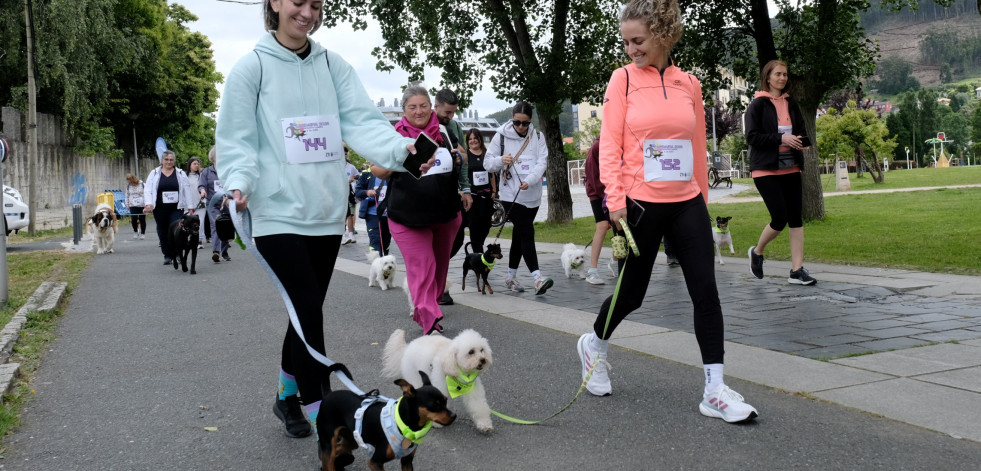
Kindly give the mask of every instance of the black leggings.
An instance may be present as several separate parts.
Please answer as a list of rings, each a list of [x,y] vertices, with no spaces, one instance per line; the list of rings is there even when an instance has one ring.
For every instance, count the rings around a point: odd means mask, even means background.
[[[455,256],[463,245],[465,229],[469,227],[471,246],[471,253],[482,253],[484,243],[490,230],[493,211],[493,202],[490,192],[486,192],[472,195],[473,202],[469,211],[463,211],[462,214],[463,219],[453,244],[450,257]]]
[[[170,224],[181,219],[183,213],[183,209],[177,209],[176,205],[161,205],[154,208],[152,212],[155,221],[157,234],[160,242],[160,248],[162,253],[165,258],[173,258],[175,257],[168,242],[168,233]]]
[[[608,339],[619,324],[627,315],[641,306],[647,292],[657,251],[663,237],[669,238],[682,269],[687,287],[694,309],[694,330],[704,364],[724,363],[724,325],[715,277],[712,230],[708,212],[703,199],[700,195],[688,201],[672,203],[654,203],[638,201],[646,210],[637,226],[630,226],[641,255],[637,257],[630,255],[626,261],[617,300],[605,336],[603,334],[612,298],[608,297],[603,303],[594,325],[594,331],[598,337]]]
[[[534,234],[534,228],[533,224],[539,208],[529,208],[521,204],[508,202],[501,202],[508,216],[508,220],[513,223],[512,240],[508,265],[509,269],[517,269],[523,255],[526,264],[530,272],[534,272],[539,269]]]
[[[309,345],[321,354],[325,353],[323,314],[323,306],[340,245],[341,235],[321,236],[304,236],[293,234],[276,234],[255,238],[256,246],[285,288],[296,311],[300,326]],[[321,400],[321,382],[324,377],[324,366],[312,357],[287,318],[288,327],[283,341],[281,364],[282,370],[296,378],[302,404],[311,404]]]
[[[771,219],[769,226],[776,231],[781,231],[787,226],[794,228],[802,227],[802,181],[800,171],[788,174],[764,176],[754,178],[754,182],[769,212]]]
[[[145,235],[146,229],[146,217],[143,213],[144,207],[140,206],[129,206],[131,217],[131,222],[134,232],[138,232]]]

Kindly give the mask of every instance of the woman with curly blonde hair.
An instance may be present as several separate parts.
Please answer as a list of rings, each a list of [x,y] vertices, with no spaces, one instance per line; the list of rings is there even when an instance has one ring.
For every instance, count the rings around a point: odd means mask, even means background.
[[[620,29],[625,51],[634,63],[614,70],[605,95],[599,153],[600,177],[604,186],[611,218],[619,231],[623,231],[621,220],[627,223],[635,239],[638,251],[621,260],[621,279],[616,304],[611,296],[604,301],[591,331],[581,336],[577,346],[584,378],[593,369],[586,387],[593,395],[604,396],[612,393],[607,357],[608,339],[627,315],[641,306],[648,288],[654,263],[662,237],[671,242],[682,269],[694,309],[694,328],[704,367],[705,385],[699,408],[703,415],[736,423],[755,418],[758,411],[723,383],[724,326],[714,272],[711,225],[707,209],[708,187],[704,109],[699,80],[672,64],[670,50],[682,35],[681,14],[676,0],[632,0],[620,13]]]

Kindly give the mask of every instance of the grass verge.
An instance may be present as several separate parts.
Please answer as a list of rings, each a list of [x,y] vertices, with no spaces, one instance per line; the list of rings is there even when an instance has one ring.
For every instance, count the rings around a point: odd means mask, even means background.
[[[847,195],[825,199],[826,216],[824,220],[805,223],[805,262],[876,267],[981,276],[981,253],[976,246],[977,225],[970,222],[981,219],[981,188],[966,188],[907,192]],[[737,256],[744,256],[750,246],[755,245],[762,229],[769,221],[767,210],[762,202],[741,203],[709,203],[710,216],[733,216],[730,226]],[[591,240],[594,229],[593,217],[584,217],[562,225],[535,223],[536,240],[541,242],[585,244]],[[775,260],[789,260],[789,243],[787,235],[781,235],[767,247],[766,257]],[[510,238],[510,224],[501,238]],[[492,230],[490,238],[497,232]]]
[[[851,191],[863,191],[946,186],[958,185],[981,184],[981,165],[971,167],[925,168],[906,170],[895,170],[886,172],[882,183],[878,184],[874,182],[870,174],[866,173],[859,179],[855,173],[849,173],[849,179],[851,186]],[[747,184],[750,188],[733,196],[736,197],[758,197],[759,195],[751,178],[744,179],[733,179],[733,183]],[[822,187],[825,194],[837,193],[834,174],[825,174],[821,176]]]
[[[34,237],[29,237],[26,230],[11,235],[8,239],[7,244],[12,245],[27,243],[44,241],[56,238],[71,238],[73,235],[73,226],[67,226],[59,229],[37,230],[36,229]]]
[[[7,259],[9,275],[8,300],[0,309],[0,320],[4,326],[24,304],[43,281],[67,282],[65,301],[79,282],[83,271],[92,257],[92,253],[71,253],[56,251],[39,251],[19,254],[9,254]],[[57,319],[64,313],[64,301],[53,310],[43,313],[31,313],[21,330],[19,339],[9,361],[20,363],[20,371],[9,392],[3,396],[3,402],[0,406],[0,437],[4,436],[18,424],[21,409],[32,393],[29,385],[38,366],[47,342],[53,339]]]

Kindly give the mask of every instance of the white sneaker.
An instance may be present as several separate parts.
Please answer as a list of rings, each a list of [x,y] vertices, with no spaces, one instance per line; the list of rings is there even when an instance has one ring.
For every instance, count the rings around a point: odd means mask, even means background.
[[[700,413],[709,417],[720,418],[727,422],[732,423],[739,422],[752,419],[758,416],[757,410],[753,407],[745,402],[743,396],[734,391],[727,386],[723,386],[713,393],[705,394],[699,406]]]
[[[145,234],[142,234],[142,232],[139,236],[140,241],[141,240],[145,240]]]
[[[582,335],[579,339],[577,345],[577,352],[581,362],[583,380],[585,381],[590,369],[594,369],[586,385],[586,389],[592,394],[598,396],[609,396],[612,392],[612,388],[608,374],[610,367],[609,363],[595,351],[591,350],[588,345],[591,334],[587,333]]]
[[[353,242],[353,237],[347,232],[346,231],[342,237],[342,245],[346,245],[347,244]]]
[[[134,234],[133,239],[135,240],[139,238],[139,234],[138,232],[134,232]]]
[[[586,277],[586,281],[591,284],[596,285],[602,285],[606,282],[599,276],[597,272],[588,272]]]

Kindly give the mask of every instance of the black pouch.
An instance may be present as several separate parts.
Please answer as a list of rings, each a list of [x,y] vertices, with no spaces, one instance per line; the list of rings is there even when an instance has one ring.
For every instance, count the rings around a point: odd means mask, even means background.
[[[214,221],[216,233],[218,238],[223,241],[231,240],[235,238],[235,230],[233,222],[229,212],[223,210]],[[235,204],[232,200],[231,204]]]
[[[795,164],[794,155],[790,152],[779,152],[778,157],[778,170],[783,170],[792,168]]]

